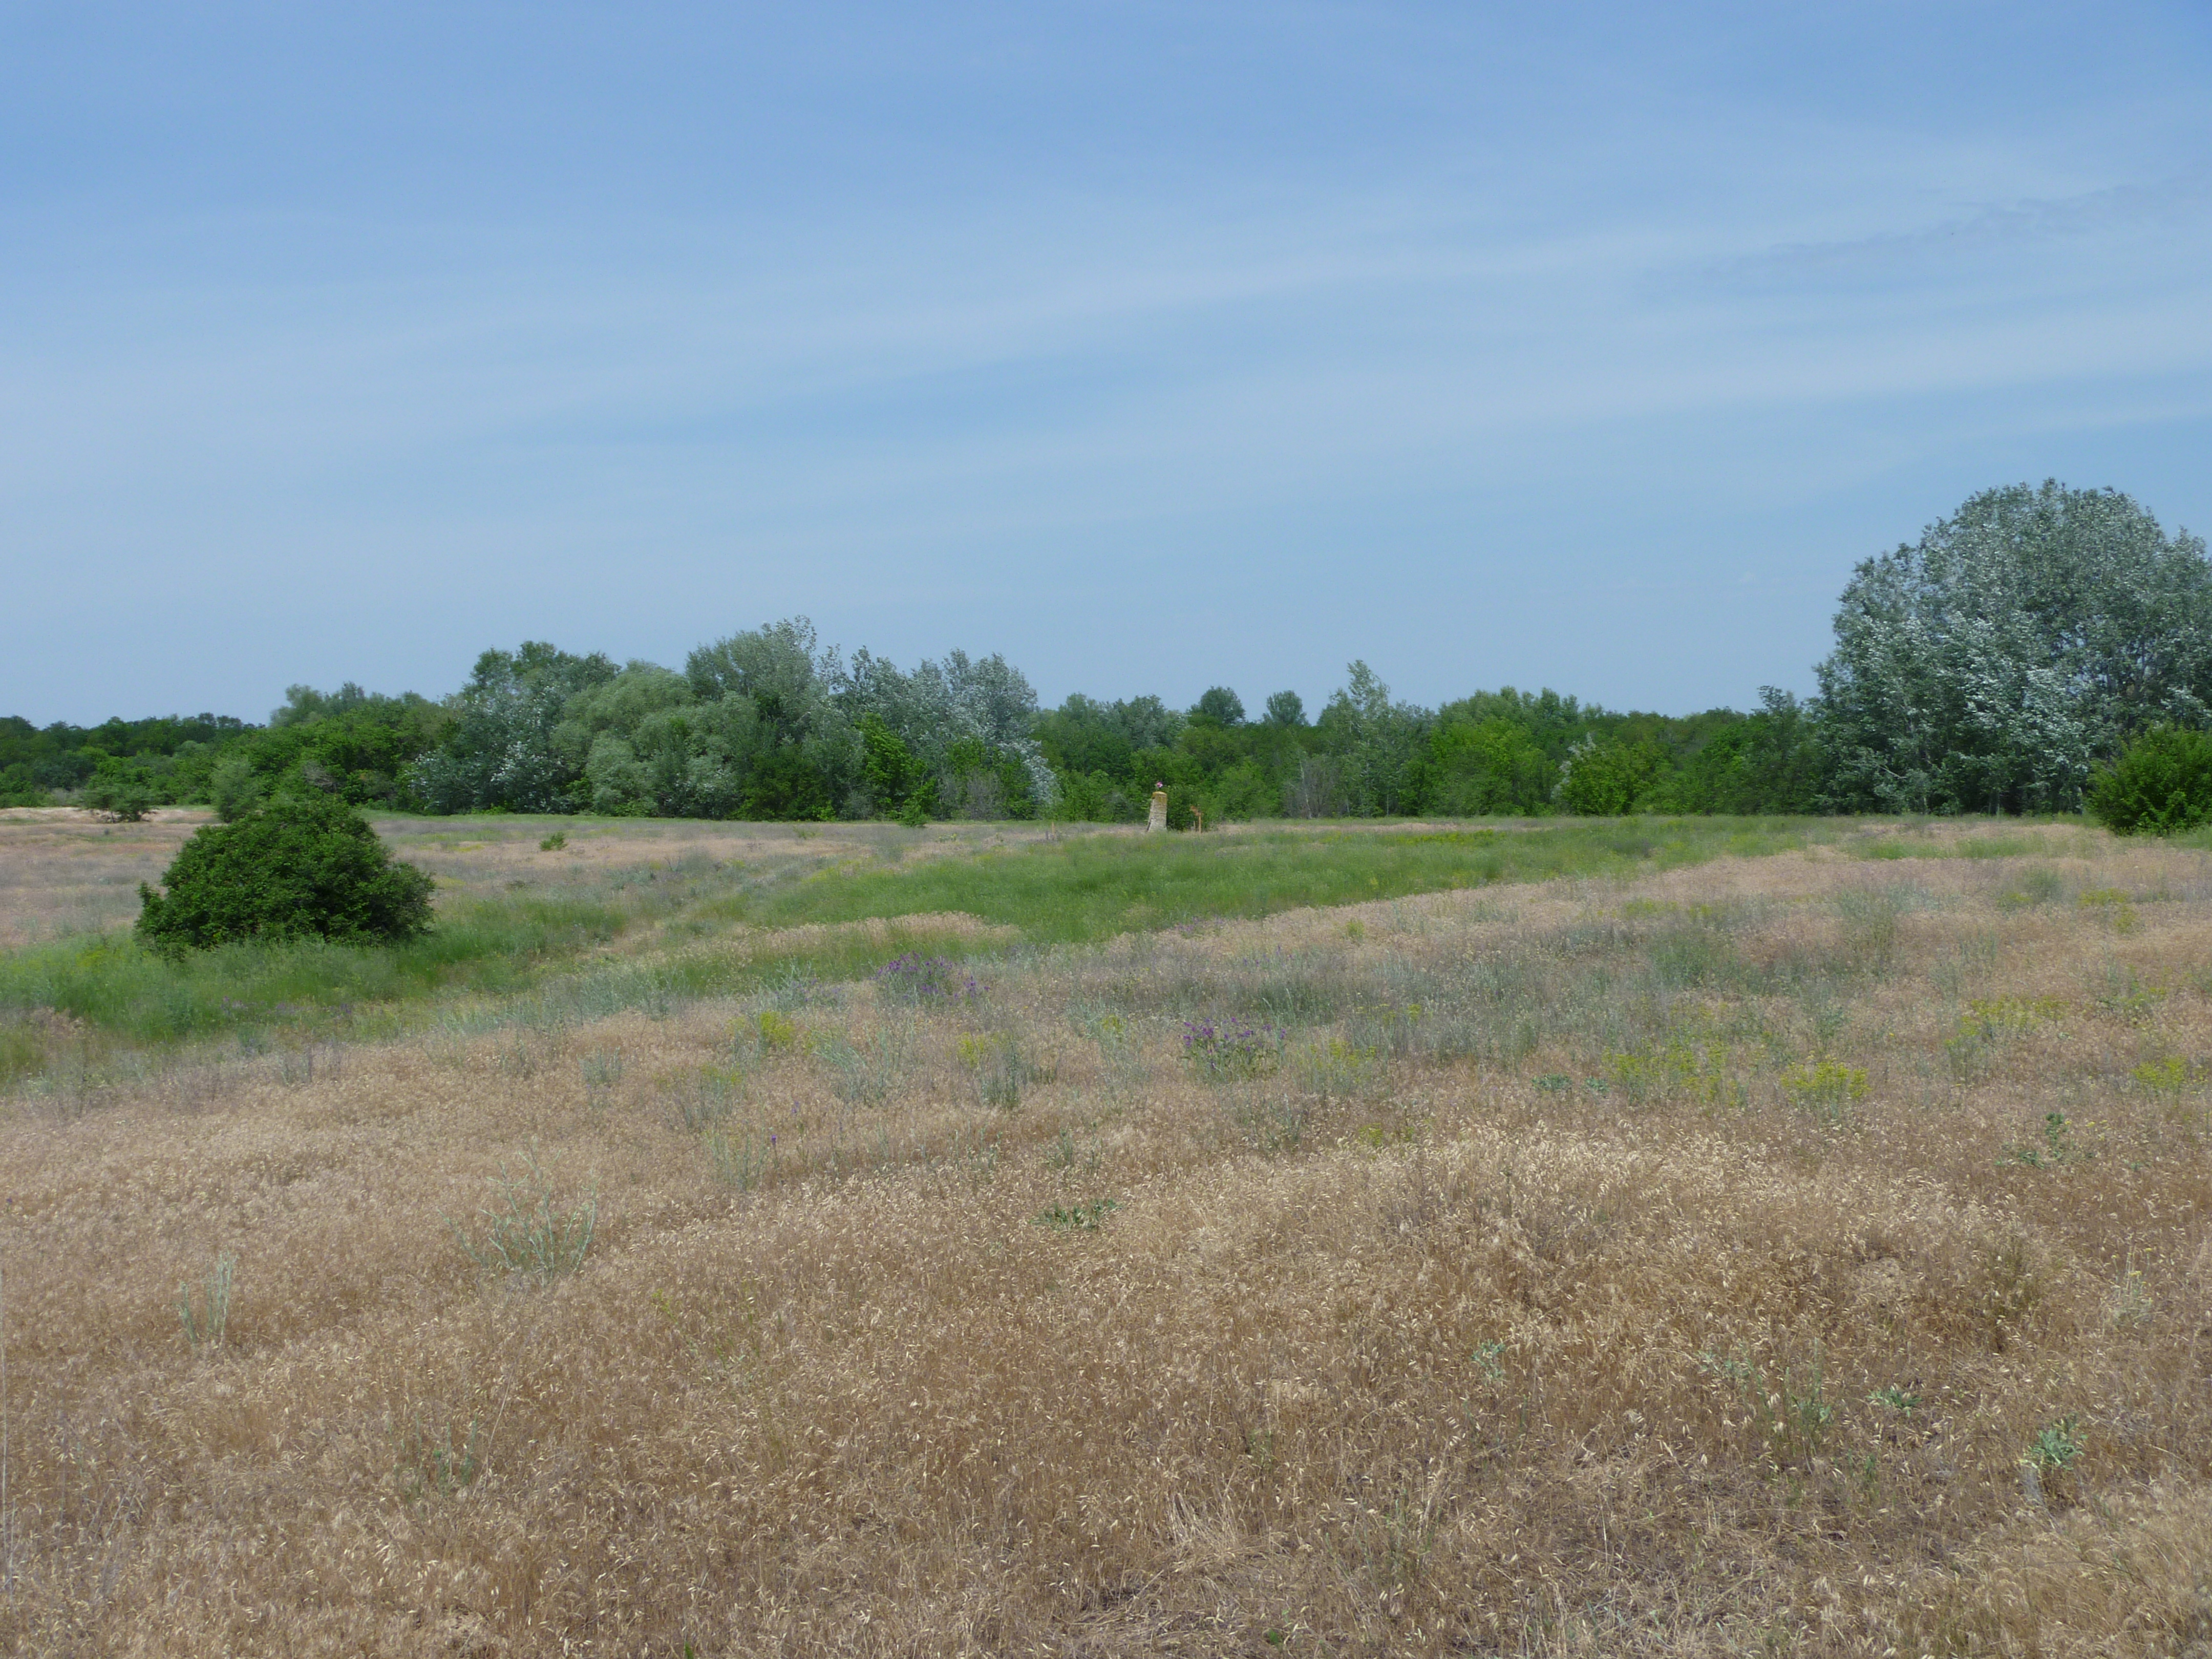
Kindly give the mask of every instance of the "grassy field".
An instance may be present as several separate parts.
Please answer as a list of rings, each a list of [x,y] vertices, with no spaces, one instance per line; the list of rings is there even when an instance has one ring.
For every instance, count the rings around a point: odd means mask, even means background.
[[[949,825],[921,834],[890,825],[738,826],[550,819],[386,820],[380,828],[398,853],[430,871],[440,883],[438,928],[420,942],[383,949],[239,946],[173,960],[143,949],[129,934],[138,881],[151,880],[204,815],[173,812],[149,826],[106,826],[42,811],[0,816],[0,851],[16,878],[17,915],[0,936],[17,942],[0,953],[0,1083],[40,1074],[80,1090],[108,1078],[139,1076],[179,1044],[232,1036],[251,1048],[387,1037],[465,1006],[535,993],[586,997],[596,1009],[744,992],[793,975],[862,976],[902,952],[1097,941],[1125,933],[1492,883],[1624,872],[1834,842],[1851,830],[1831,822],[1699,819],[1468,829],[1431,826],[1254,830],[1197,836]]]
[[[502,970],[441,969],[386,984],[380,1036],[314,1016],[137,1042],[142,1065],[68,1078],[52,1042],[123,1042],[137,1016],[25,1007],[13,1024],[40,1045],[1,1120],[0,1648],[79,1654],[2186,1654],[2212,1644],[2212,854],[2058,825],[1546,826],[1472,839],[1444,828],[1195,839],[922,838],[618,826],[541,856],[542,826],[394,826],[463,913],[566,917]],[[19,921],[9,967],[100,945],[86,901],[68,929]],[[870,971],[916,947],[943,967]]]

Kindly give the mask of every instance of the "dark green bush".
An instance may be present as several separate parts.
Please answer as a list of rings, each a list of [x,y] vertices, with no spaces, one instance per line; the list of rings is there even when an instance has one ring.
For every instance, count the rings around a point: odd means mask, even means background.
[[[310,791],[283,794],[245,811],[233,823],[206,826],[185,845],[163,877],[165,894],[141,885],[143,905],[136,932],[151,947],[172,952],[249,940],[286,940],[318,937],[338,944],[362,944],[404,940],[422,933],[430,926],[432,878],[410,865],[394,861],[368,824],[341,799]]]
[[[2212,733],[2166,725],[2147,730],[2136,738],[2113,761],[2094,774],[2087,789],[2087,805],[2092,815],[2118,834],[2169,834],[2212,822]]]
[[[101,761],[82,792],[81,800],[101,816],[114,822],[141,822],[161,797],[143,763],[111,759]]]

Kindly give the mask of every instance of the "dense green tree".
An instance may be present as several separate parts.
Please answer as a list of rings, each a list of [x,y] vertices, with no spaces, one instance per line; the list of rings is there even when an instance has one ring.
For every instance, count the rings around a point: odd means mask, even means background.
[[[1202,695],[1192,711],[1193,719],[1202,719],[1224,727],[1234,728],[1245,723],[1245,709],[1242,700],[1233,690],[1218,686],[1210,689]]]
[[[210,763],[196,798],[210,800],[222,811],[226,799],[234,806],[244,798],[264,794],[281,780],[293,776],[358,805],[400,805],[409,803],[404,780],[410,765],[434,750],[450,718],[446,710],[412,692],[396,697],[368,693],[350,681],[329,695],[302,684],[289,688],[286,704],[273,712],[267,728],[245,733]],[[250,781],[239,774],[240,759],[250,768]]]
[[[1819,667],[1822,729],[1835,804],[1899,811],[2069,810],[2078,805],[2092,766],[2136,731],[2161,720],[2202,725],[2212,711],[2212,570],[2198,538],[2166,535],[2148,512],[2115,491],[2071,489],[2051,482],[1983,491],[1911,544],[1857,567],[1835,616],[1836,649]]]
[[[915,803],[925,816],[931,804],[922,796],[927,774],[905,743],[874,711],[864,714],[857,723],[862,746],[862,774],[871,812],[878,816],[895,816],[906,811],[909,803]]]
[[[1984,492],[1911,544],[1860,566],[1846,590],[1816,700],[1769,690],[1748,714],[1722,708],[1680,717],[1608,709],[1553,692],[1482,691],[1432,711],[1394,700],[1374,670],[1358,661],[1312,724],[1297,692],[1273,693],[1255,722],[1233,689],[1212,685],[1186,714],[1149,695],[1107,702],[1079,693],[1042,712],[1029,681],[1001,657],[951,653],[906,671],[862,649],[847,664],[797,617],[700,646],[680,672],[530,644],[483,654],[467,685],[443,703],[295,685],[264,730],[205,717],[41,729],[0,720],[0,802],[213,800],[228,817],[305,786],[360,802],[416,803],[435,810],[574,810],[678,816],[1031,816],[1140,821],[1156,781],[1168,787],[1174,824],[1268,816],[1850,810],[2021,810],[2076,805],[2092,767],[2146,726],[2212,724],[2212,567],[2196,538],[2167,535],[2126,496],[2046,485]]]
[[[1363,816],[1397,814],[1414,805],[1417,757],[1429,719],[1426,711],[1391,701],[1389,689],[1363,660],[1349,665],[1346,684],[1334,694],[1316,724],[1327,750],[1342,768],[1344,793],[1350,811]]]
[[[864,651],[858,653],[841,686],[841,700],[854,721],[873,714],[903,744],[915,765],[934,782],[935,799],[923,805],[943,816],[971,816],[997,808],[1010,817],[1025,817],[1059,809],[1062,769],[1048,759],[1035,690],[1024,676],[997,653],[978,659],[956,649],[939,660],[923,659],[910,674]],[[866,811],[865,794],[854,805]]]
[[[89,729],[59,721],[41,729],[18,717],[0,718],[0,805],[43,805],[86,789],[106,764],[109,772],[100,792],[105,797],[116,787],[118,775],[127,777],[132,790],[144,793],[147,805],[168,804],[198,798],[217,753],[248,729],[238,718],[204,714],[191,717],[172,715],[137,720],[112,719]]]
[[[1549,809],[1559,769],[1525,726],[1494,713],[1478,719],[1464,716],[1440,720],[1431,736],[1422,780],[1422,811],[1452,816],[1540,813]]]
[[[1634,811],[1645,804],[1663,769],[1664,757],[1656,745],[1648,741],[1632,742],[1593,733],[1572,751],[1562,769],[1555,798],[1565,810],[1580,814],[1615,815]]]
[[[451,718],[438,748],[414,763],[406,780],[414,793],[436,811],[563,811],[575,809],[579,775],[555,737],[572,696],[616,678],[616,665],[601,653],[578,657],[544,642],[527,641],[514,653],[494,648],[481,653],[467,684],[447,703]]]
[[[570,696],[552,735],[555,747],[569,769],[581,774],[580,805],[607,815],[717,816],[732,803],[734,792],[696,764],[702,749],[696,694],[688,678],[650,663],[633,661],[610,679],[586,686]]]
[[[82,803],[108,818],[121,822],[140,822],[163,794],[148,763],[142,759],[109,757],[100,760],[82,792]]]
[[[1826,788],[1827,759],[1816,720],[1795,696],[1770,687],[1762,690],[1762,708],[1746,716],[1723,714],[1722,721],[1682,754],[1669,775],[1659,781],[1650,799],[1663,810],[1699,813],[1798,814],[1817,811]]]

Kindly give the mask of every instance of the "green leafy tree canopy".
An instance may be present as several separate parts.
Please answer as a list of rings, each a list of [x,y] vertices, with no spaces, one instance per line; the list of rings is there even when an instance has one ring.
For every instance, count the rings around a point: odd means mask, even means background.
[[[1858,566],[1835,617],[1836,650],[1818,667],[1823,740],[1833,769],[1832,804],[1896,811],[2073,810],[2094,766],[2143,727],[2166,720],[2201,726],[2212,713],[2212,573],[2202,540],[2185,533],[2168,538],[2148,512],[2118,491],[2075,489],[2049,481],[1981,492],[1909,545]]]

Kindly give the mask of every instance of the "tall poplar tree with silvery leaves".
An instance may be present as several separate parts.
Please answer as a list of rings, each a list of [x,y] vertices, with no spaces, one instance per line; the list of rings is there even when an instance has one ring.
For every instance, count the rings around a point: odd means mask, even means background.
[[[975,659],[956,648],[940,660],[922,659],[910,674],[864,649],[856,653],[841,686],[841,696],[855,725],[864,714],[873,714],[905,744],[921,767],[933,775],[946,771],[950,750],[965,738],[1017,761],[1037,809],[1048,811],[1059,797],[1059,781],[1033,734],[1038,708],[1036,692],[1024,676],[998,653]]]
[[[1821,724],[1831,762],[1830,804],[1837,808],[1933,812],[2076,810],[2091,769],[2143,726],[2166,720],[2201,726],[2212,716],[2212,572],[2203,540],[2181,531],[2171,537],[2131,498],[2112,490],[2073,489],[2051,482],[1983,491],[1912,543],[1857,566],[1835,617],[1836,649],[1819,667]]]

